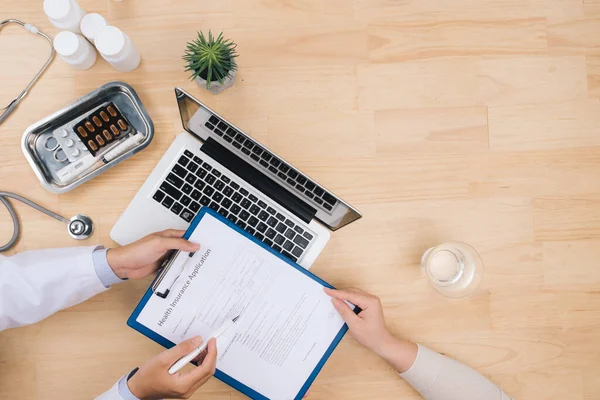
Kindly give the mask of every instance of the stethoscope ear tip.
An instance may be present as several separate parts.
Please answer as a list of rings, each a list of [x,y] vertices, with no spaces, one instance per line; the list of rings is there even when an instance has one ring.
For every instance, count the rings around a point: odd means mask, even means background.
[[[93,231],[93,223],[91,219],[87,216],[81,214],[77,214],[71,218],[68,224],[68,232],[71,237],[77,240],[83,240],[88,238],[92,235]]]

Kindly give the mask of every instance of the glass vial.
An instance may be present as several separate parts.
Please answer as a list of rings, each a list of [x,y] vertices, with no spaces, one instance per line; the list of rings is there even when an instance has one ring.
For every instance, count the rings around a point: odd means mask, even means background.
[[[99,14],[95,13],[89,13],[84,16],[81,21],[80,25],[80,29],[83,34],[90,42],[94,43],[97,35],[103,28],[107,26],[107,23],[104,17]]]
[[[59,57],[69,64],[78,69],[85,70],[91,67],[96,62],[96,52],[92,45],[82,36],[69,31],[62,31],[54,37],[54,47]]]
[[[126,34],[119,29],[113,26],[105,26],[97,35],[95,39],[95,44],[102,57],[116,69],[122,72],[128,72],[137,68],[141,59],[140,53]]]
[[[468,244],[460,242],[446,242],[427,250],[423,256],[421,262],[421,268],[434,288],[440,293],[446,297],[457,298],[465,297],[473,293],[478,287],[482,280],[484,271],[483,262],[478,252]]]
[[[86,13],[77,2],[76,0],[44,0],[43,7],[44,12],[52,24],[59,29],[70,31],[76,33],[81,33],[80,28],[80,24],[81,20]]]

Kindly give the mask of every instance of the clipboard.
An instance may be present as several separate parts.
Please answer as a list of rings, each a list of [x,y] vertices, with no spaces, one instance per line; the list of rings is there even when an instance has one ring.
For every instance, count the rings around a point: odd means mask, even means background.
[[[274,250],[208,207],[202,207],[183,236],[188,240],[204,216],[210,215],[256,244],[313,280],[325,287],[334,289],[333,286]],[[156,295],[155,291],[168,270],[173,265],[172,261],[177,257],[171,256],[162,271],[157,276],[140,301],[127,321],[127,325],[168,349],[175,346],[176,344],[137,321],[138,317],[151,297]],[[344,324],[336,335],[293,400],[301,400],[349,328]],[[269,398],[249,387],[218,369],[213,376],[252,399],[269,400]],[[354,310],[357,314],[360,310],[357,306]]]

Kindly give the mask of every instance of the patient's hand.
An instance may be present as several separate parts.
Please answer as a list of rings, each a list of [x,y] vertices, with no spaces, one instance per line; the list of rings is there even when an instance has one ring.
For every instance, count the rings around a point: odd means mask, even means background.
[[[415,361],[418,348],[416,344],[393,336],[386,327],[382,303],[378,297],[358,289],[334,290],[326,288],[326,293],[332,297],[333,305],[347,324],[351,335],[362,345],[386,360],[399,372],[404,372],[410,368]],[[363,309],[357,314],[343,301],[347,301]]]

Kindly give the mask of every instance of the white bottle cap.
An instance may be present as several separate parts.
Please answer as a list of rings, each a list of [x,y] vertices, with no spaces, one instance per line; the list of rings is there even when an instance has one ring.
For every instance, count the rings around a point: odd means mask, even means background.
[[[45,14],[50,18],[56,20],[63,20],[68,17],[68,16],[71,11],[71,4],[70,0],[44,0],[43,7]]]
[[[104,55],[108,57],[113,57],[117,56],[124,50],[125,46],[125,36],[121,30],[113,26],[105,26],[97,35],[95,40],[95,44],[99,52]]]
[[[93,42],[98,34],[107,24],[106,20],[100,14],[94,13],[90,13],[83,17],[80,24],[80,28],[84,36],[89,40]]]
[[[80,41],[78,35],[72,32],[68,31],[61,31],[55,36],[54,41],[54,47],[57,53],[62,56],[69,58],[71,57],[75,57],[80,50]]]

